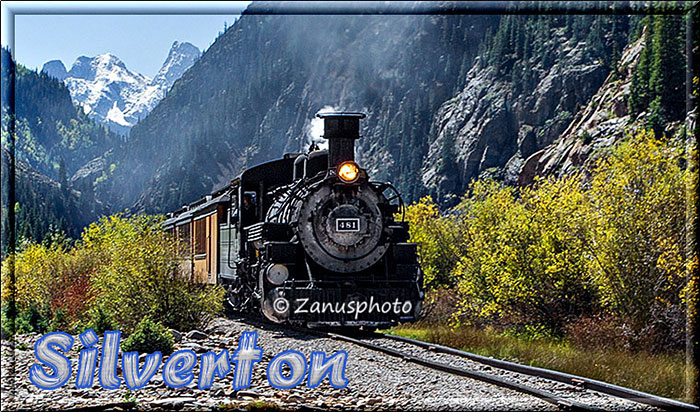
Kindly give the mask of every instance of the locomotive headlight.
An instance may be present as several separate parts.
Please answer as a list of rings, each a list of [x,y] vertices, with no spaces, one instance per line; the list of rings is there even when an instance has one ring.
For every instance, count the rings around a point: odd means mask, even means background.
[[[267,268],[266,273],[266,279],[272,284],[277,286],[281,285],[288,279],[289,273],[288,269],[285,265],[279,264],[272,264]]]
[[[359,169],[358,165],[354,162],[350,161],[346,161],[341,164],[338,168],[338,172],[337,173],[341,180],[347,183],[352,183],[356,181],[359,176]]]

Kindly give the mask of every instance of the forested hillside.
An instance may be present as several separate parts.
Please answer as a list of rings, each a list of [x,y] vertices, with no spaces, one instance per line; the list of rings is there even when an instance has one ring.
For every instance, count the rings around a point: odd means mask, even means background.
[[[269,16],[244,15],[218,39],[151,114],[132,129],[129,147],[123,158],[118,160],[113,184],[121,189],[114,202],[124,208],[138,201],[138,210],[163,211],[180,205],[230,180],[245,167],[280,156],[284,153],[306,150],[310,142],[308,132],[313,115],[324,106],[367,112],[358,149],[359,158],[376,179],[403,177],[401,187],[411,199],[420,188],[415,185],[424,153],[432,116],[442,102],[458,90],[486,31],[497,24],[498,17],[472,16]]]
[[[375,180],[392,180],[410,203],[430,193],[443,209],[455,205],[476,177],[493,177],[511,185],[528,183],[535,174],[555,173],[583,165],[590,154],[602,146],[610,146],[631,127],[649,126],[658,132],[685,116],[681,97],[684,66],[684,21],[675,16],[513,15],[507,16],[409,15],[244,15],[226,30],[178,82],[156,108],[132,129],[128,144],[123,144],[71,104],[67,90],[60,82],[17,66],[17,158],[33,169],[79,192],[82,200],[96,205],[93,210],[164,212],[194,200],[233,179],[243,168],[293,152],[305,151],[311,142],[314,114],[322,108],[367,112],[357,149],[357,158]]]
[[[15,73],[15,102],[17,157],[38,171],[54,179],[58,179],[63,172],[69,177],[79,168],[92,159],[101,155],[119,141],[111,134],[102,126],[90,121],[80,108],[72,103],[69,92],[62,82],[54,79],[43,73],[29,70],[17,63]],[[6,138],[6,123],[7,103],[3,102],[2,110],[3,120],[3,143]],[[4,86],[9,83],[9,66],[2,65],[2,81]],[[11,59],[7,50],[3,49],[3,62]]]
[[[640,29],[640,18],[625,16],[282,16],[242,15],[212,46],[151,114],[133,129],[129,146],[121,156],[104,160],[117,167],[99,195],[121,208],[129,207],[150,212],[170,210],[230,181],[242,168],[309,147],[312,116],[323,107],[367,112],[357,156],[374,178],[392,180],[410,202],[430,193],[445,206],[453,205],[472,179],[485,173],[515,185],[525,159],[558,139],[616,66],[622,51]]]
[[[423,183],[430,194],[444,206],[454,205],[473,179],[481,175],[495,177],[514,185],[525,158],[553,142],[567,127],[580,107],[586,104],[602,84],[627,41],[630,22],[629,16],[530,16],[502,16],[497,30],[482,44],[477,61],[468,74],[464,88],[451,99],[445,102],[435,116],[429,136],[429,149],[423,163]]]
[[[79,235],[83,227],[96,219],[104,210],[101,203],[94,196],[92,185],[78,189],[71,184],[71,175],[91,159],[101,155],[119,140],[99,125],[88,119],[79,107],[73,105],[67,90],[62,83],[14,63],[8,50],[2,49],[2,76],[3,94],[2,117],[2,233],[5,240],[7,231],[7,203],[9,154],[7,150],[9,126],[8,102],[6,85],[15,80],[15,107],[16,207],[17,238],[41,241],[49,232],[62,232],[71,237]]]
[[[677,136],[683,138],[688,131],[686,123],[690,123],[691,117],[686,118],[685,79],[685,22],[681,16],[637,16],[630,28],[630,42],[621,52],[604,84],[590,100],[586,106],[577,111],[573,119],[556,141],[526,159],[518,177],[519,185],[529,184],[535,175],[567,174],[579,169],[586,168],[589,163],[627,135],[642,129],[653,130],[656,136]],[[696,96],[698,84],[694,84]]]

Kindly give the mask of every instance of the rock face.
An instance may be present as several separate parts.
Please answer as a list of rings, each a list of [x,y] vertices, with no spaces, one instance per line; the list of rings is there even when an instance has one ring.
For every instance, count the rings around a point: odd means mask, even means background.
[[[59,60],[52,60],[44,64],[42,71],[49,76],[62,81],[69,75],[63,63]]]
[[[119,190],[114,203],[140,211],[162,212],[191,201],[220,185],[228,183],[244,168],[279,157],[286,152],[299,152],[308,148],[315,131],[314,114],[324,107],[365,112],[368,116],[363,122],[356,157],[375,179],[391,179],[409,199],[417,196],[420,165],[426,152],[430,119],[441,103],[452,95],[470,67],[486,30],[499,21],[493,16],[294,16],[244,15],[223,34],[176,84],[150,115],[132,129],[126,151],[118,161],[113,183]]]
[[[568,173],[585,164],[594,150],[610,146],[621,138],[633,121],[628,112],[628,95],[633,73],[644,45],[644,36],[640,36],[637,41],[628,45],[624,50],[619,61],[617,73],[610,73],[601,87],[591,99],[586,107],[578,111],[572,121],[558,139],[535,153],[525,160],[518,177],[518,183],[522,185],[529,184],[535,175],[562,174]]]
[[[182,43],[175,41],[172,46],[168,56],[161,69],[152,81],[147,77],[129,70],[119,58],[109,53],[92,57],[80,56],[68,72],[61,61],[54,60],[46,63],[41,70],[50,76],[63,81],[69,90],[73,101],[79,103],[90,117],[108,126],[111,130],[121,134],[126,134],[134,124],[147,115],[164,96],[173,84],[200,56],[199,48],[189,43]]]
[[[430,134],[432,139],[428,153],[423,165],[423,184],[445,205],[450,206],[458,199],[452,194],[464,192],[471,180],[482,174],[493,174],[509,183],[514,183],[517,179],[524,159],[553,142],[571,121],[578,105],[588,100],[598,89],[607,75],[607,70],[600,61],[587,57],[582,43],[572,45],[561,29],[552,29],[552,35],[545,45],[547,52],[558,57],[548,62],[540,56],[531,57],[530,81],[522,83],[521,90],[516,90],[515,81],[503,79],[496,68],[478,60],[467,75],[466,85],[458,95],[443,104],[434,119]]]
[[[167,91],[184,73],[188,69],[194,64],[201,54],[200,50],[195,46],[187,42],[182,42],[175,41],[172,46],[166,59],[161,68],[150,84],[161,86],[161,90]]]
[[[184,57],[192,48],[176,43],[162,70],[153,81],[127,75],[118,59],[109,56],[81,61],[67,73],[66,85],[74,75],[84,80],[103,78],[102,68],[112,67],[128,89],[138,83],[172,87],[158,105],[130,130],[129,139],[80,172],[94,183],[97,198],[114,211],[128,208],[135,212],[157,213],[172,210],[230,182],[241,170],[292,152],[304,152],[321,133],[314,115],[324,109],[366,112],[355,157],[373,180],[393,182],[408,203],[430,193],[444,206],[451,206],[475,177],[490,175],[515,185],[522,170],[538,170],[531,160],[524,168],[523,161],[554,142],[603,83],[609,71],[603,58],[613,38],[627,40],[627,19],[617,16],[617,34],[606,36],[612,18],[580,16],[552,19],[509,20],[498,16],[437,15],[365,16],[260,15],[244,13],[217,41],[173,84],[175,69],[191,63]],[[128,128],[139,111],[137,103],[123,107],[111,97],[89,90],[91,113]],[[588,21],[598,24],[595,36],[577,37],[575,27],[588,27]],[[62,77],[61,65],[51,62],[46,71]],[[499,41],[514,50],[498,51]]]

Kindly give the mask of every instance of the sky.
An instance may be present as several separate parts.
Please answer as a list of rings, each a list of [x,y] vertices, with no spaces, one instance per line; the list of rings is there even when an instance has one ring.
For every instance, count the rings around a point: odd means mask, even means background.
[[[163,2],[125,2],[108,4],[95,2],[54,2],[50,3],[3,2],[3,27],[11,25],[5,24],[8,15],[6,3],[14,14],[14,43],[13,54],[17,62],[31,69],[41,69],[45,62],[57,59],[62,61],[68,70],[79,56],[93,56],[108,52],[120,58],[129,69],[152,78],[158,71],[166,58],[172,43],[176,41],[192,43],[202,51],[206,50],[224,29],[225,25],[230,26],[249,2],[216,2],[188,3],[183,7],[183,3]],[[7,47],[12,38],[3,28],[2,45]],[[160,13],[176,12],[182,14],[160,14]],[[41,14],[47,12],[68,14]],[[75,12],[95,14],[70,14]]]

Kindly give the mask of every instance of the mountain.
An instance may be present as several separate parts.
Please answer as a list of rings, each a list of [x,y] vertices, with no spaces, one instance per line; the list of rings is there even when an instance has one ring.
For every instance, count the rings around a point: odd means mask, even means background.
[[[568,126],[555,141],[530,155],[523,163],[518,176],[518,183],[522,185],[530,183],[536,175],[565,174],[573,171],[585,164],[594,149],[607,148],[623,138],[628,129],[637,128],[645,122],[640,122],[629,112],[628,103],[630,85],[639,61],[640,52],[644,47],[644,38],[640,37],[637,41],[631,43],[623,50],[618,65],[619,69],[610,73],[603,84],[584,108],[578,111]]]
[[[360,110],[368,114],[358,145],[358,158],[375,179],[393,179],[410,198],[414,197],[422,157],[427,149],[427,136],[432,115],[443,101],[461,86],[460,81],[471,65],[486,31],[499,23],[495,16],[271,16],[244,15],[222,35],[177,83],[153,111],[131,130],[129,142],[122,158],[108,162],[117,164],[112,182],[114,190],[107,190],[115,205],[151,212],[164,211],[190,201],[213,188],[227,183],[245,167],[281,156],[285,152],[301,152],[309,147],[316,111],[328,106],[345,110]]]
[[[587,168],[591,161],[605,153],[619,141],[641,129],[651,129],[659,137],[684,139],[686,134],[692,130],[697,112],[686,113],[685,100],[685,53],[684,22],[681,16],[645,16],[631,31],[631,39],[602,85],[586,106],[577,111],[572,121],[555,141],[530,156],[524,161],[518,177],[518,184],[528,184],[537,175],[563,175]]]
[[[161,90],[165,91],[169,90],[176,81],[194,64],[201,54],[200,50],[195,46],[187,42],[179,42],[175,41],[172,46],[166,59],[161,68],[151,82],[152,85],[160,86]]]
[[[305,151],[321,132],[314,114],[323,109],[366,112],[355,157],[373,180],[391,180],[409,203],[429,193],[444,209],[454,204],[476,178],[491,177],[513,185],[530,183],[535,175],[565,173],[582,166],[597,149],[615,143],[630,126],[658,127],[683,118],[677,107],[682,76],[666,76],[665,70],[683,57],[682,22],[671,22],[667,16],[578,15],[393,15],[295,15],[243,14],[174,84],[168,74],[175,67],[185,67],[178,53],[171,53],[164,69],[151,83],[173,86],[150,113],[131,129],[128,141],[108,142],[95,137],[79,138],[77,132],[95,127],[80,110],[67,140],[65,127],[54,133],[55,119],[74,114],[66,87],[46,74],[25,73],[26,103],[35,105],[17,123],[24,147],[18,154],[19,159],[54,181],[64,181],[73,191],[93,197],[102,210],[156,213],[171,210],[231,181],[244,168],[279,157],[284,153]],[[89,79],[93,63],[65,70],[59,62],[50,62],[44,70],[58,76],[77,72]],[[104,65],[120,66],[110,56]]]
[[[503,179],[502,170],[511,169],[509,180],[516,181],[520,164],[526,157],[552,142],[603,83],[608,73],[614,44],[621,49],[627,38],[627,16],[392,16],[278,16],[245,14],[217,40],[147,117],[133,128],[123,158],[108,161],[115,164],[113,204],[149,212],[167,211],[230,181],[243,168],[281,156],[285,152],[301,152],[309,146],[315,113],[325,107],[366,112],[356,156],[374,179],[392,181],[409,202],[430,193],[446,205],[464,192],[470,180],[492,169]]]
[[[147,115],[164,96],[173,84],[200,57],[200,50],[195,46],[186,42],[174,42],[164,63],[157,75],[152,79],[129,70],[119,58],[109,53],[91,57],[80,56],[68,72],[62,62],[56,60],[48,61],[41,70],[48,75],[64,82],[70,93],[73,100],[82,106],[86,114],[119,134],[125,135],[135,123]]]
[[[466,76],[466,85],[457,95],[443,103],[435,115],[429,136],[429,149],[422,165],[422,183],[429,193],[444,206],[454,205],[473,179],[482,176],[490,176],[512,184],[516,184],[523,161],[537,151],[549,145],[565,130],[579,110],[596,93],[610,71],[613,49],[620,49],[627,42],[629,22],[626,16],[607,17],[601,16],[503,16],[495,35],[482,47],[482,52]],[[580,34],[580,27],[590,27],[590,34],[584,38]]]
[[[92,183],[79,188],[71,183],[70,176],[86,163],[118,145],[120,139],[86,116],[80,108],[74,105],[65,86],[57,80],[15,64],[9,52],[2,48],[2,177],[1,191],[2,207],[2,240],[6,239],[8,227],[7,216],[8,193],[10,127],[9,84],[15,83],[14,115],[15,122],[15,162],[16,166],[15,195],[16,228],[19,239],[28,238],[40,241],[50,232],[61,231],[72,237],[77,237],[85,226],[107,212],[102,203],[94,197],[94,187]],[[7,251],[3,243],[2,252]]]
[[[38,73],[13,62],[15,81],[15,91],[14,112],[16,120],[16,151],[17,159],[36,171],[53,179],[58,179],[62,172],[69,177],[85,164],[119,144],[120,139],[100,125],[90,119],[81,108],[72,102],[69,91],[63,83],[42,73]],[[2,143],[6,144],[8,128],[8,101],[3,99],[2,110]],[[10,64],[2,69],[3,88],[10,83]],[[10,53],[3,49],[3,60],[12,61]]]

